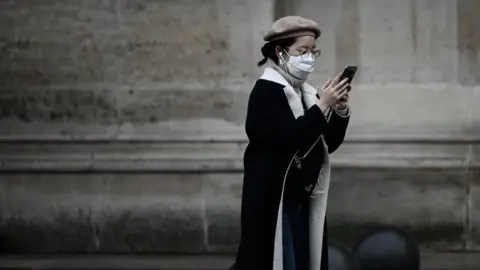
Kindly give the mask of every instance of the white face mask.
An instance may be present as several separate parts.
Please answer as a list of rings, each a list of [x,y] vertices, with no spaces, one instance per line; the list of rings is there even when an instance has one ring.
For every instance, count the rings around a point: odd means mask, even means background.
[[[286,63],[286,68],[288,73],[292,76],[298,79],[302,80],[306,80],[309,74],[314,71],[315,59],[314,55],[310,52],[301,56],[290,56],[289,54],[289,59]],[[283,57],[282,58],[284,61]]]

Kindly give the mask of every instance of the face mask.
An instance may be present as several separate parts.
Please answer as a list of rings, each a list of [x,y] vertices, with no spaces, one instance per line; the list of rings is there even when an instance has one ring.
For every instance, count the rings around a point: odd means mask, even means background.
[[[315,58],[312,53],[308,53],[301,56],[290,56],[289,54],[289,60],[286,64],[286,68],[288,73],[294,77],[301,80],[306,80],[309,74],[314,71],[315,59]]]

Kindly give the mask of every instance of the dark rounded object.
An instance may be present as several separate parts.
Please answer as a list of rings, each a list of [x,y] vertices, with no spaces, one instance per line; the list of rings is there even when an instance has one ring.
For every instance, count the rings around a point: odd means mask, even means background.
[[[377,227],[363,235],[353,249],[353,255],[357,258],[361,270],[420,270],[420,253],[416,242],[410,235],[398,227],[389,225],[385,225],[383,226]]]
[[[328,270],[359,270],[358,263],[355,257],[348,249],[338,244],[334,243],[328,243]]]

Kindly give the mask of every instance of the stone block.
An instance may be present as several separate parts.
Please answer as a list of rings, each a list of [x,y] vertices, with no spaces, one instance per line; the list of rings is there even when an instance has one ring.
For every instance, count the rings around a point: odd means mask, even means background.
[[[10,40],[14,47],[14,52],[10,54],[7,62],[9,67],[4,74],[5,78],[2,82],[2,86],[13,86],[20,87],[59,84],[86,83],[105,81],[118,80],[118,59],[112,55],[116,52],[115,48],[119,44],[115,39],[118,33],[118,24],[116,8],[116,1],[94,1],[90,0],[85,2],[71,1],[16,1],[12,3],[15,14],[15,40]]]
[[[9,88],[1,90],[0,99],[0,105],[2,107],[0,119],[14,119],[28,124],[32,122],[57,123],[73,122],[81,125],[90,124],[100,124],[104,125],[115,124],[119,123],[117,112],[116,98],[111,95],[113,91],[106,91],[102,89],[92,89],[88,90],[75,88],[56,90],[46,88],[42,89],[28,90],[21,90],[13,88]]]
[[[126,1],[121,5],[122,15],[121,33],[128,42],[128,49],[125,56],[125,64],[122,70],[122,82],[135,83],[142,81],[176,81],[180,79],[186,83],[199,80],[206,82],[216,81],[228,75],[231,58],[228,26],[225,21],[219,21],[221,10],[217,7],[216,1],[208,0],[206,1],[174,1],[167,4],[157,1]]]
[[[480,136],[480,87],[476,87],[473,93],[471,101],[472,105],[470,106],[472,106],[470,114],[471,123],[470,127],[470,131],[473,136],[473,138],[479,138]],[[477,161],[480,160],[480,158],[477,158]],[[478,162],[475,164],[479,164]]]
[[[437,85],[422,86],[418,85],[391,85],[387,86],[373,85],[361,85],[353,90],[351,98],[352,114],[347,136],[352,138],[359,137],[367,137],[373,139],[382,139],[395,138],[400,139],[409,138],[416,139],[423,138],[429,140],[436,138],[450,139],[457,138],[472,137],[471,124],[471,112],[473,108],[472,99],[474,91],[472,87]]]
[[[361,36],[360,27],[360,12],[359,8],[360,2],[359,0],[341,0],[341,10],[336,11],[340,18],[335,26],[335,71],[340,72],[348,65],[355,65],[359,66],[361,64],[360,53]],[[361,73],[359,73],[355,80],[356,82],[361,81]]]
[[[201,189],[204,181],[201,177],[196,178],[185,175],[139,174],[116,174],[107,176],[109,191],[109,199],[99,229],[100,250],[104,252],[137,253],[145,253],[166,252],[170,253],[197,252],[205,251],[204,205],[202,204],[203,196]]]
[[[281,16],[296,14],[315,20],[318,23],[322,33],[321,37],[317,41],[317,46],[322,50],[322,54],[315,67],[315,71],[311,74],[310,79],[317,84],[314,85],[322,86],[323,81],[337,73],[336,61],[336,32],[338,21],[340,20],[339,15],[341,13],[343,1],[331,0],[322,0],[318,1],[314,0],[298,0],[292,1],[284,0],[284,5],[286,9]],[[349,20],[346,18],[340,18],[342,19]]]
[[[7,218],[2,218],[0,232],[1,238],[1,252],[5,254],[56,254],[61,253],[65,254],[74,253],[89,253],[95,251],[94,233],[95,235],[95,226],[90,222],[88,214],[81,212],[60,212],[54,217],[50,221],[46,221],[40,218],[26,218],[18,216]]]
[[[13,1],[0,1],[0,26],[1,24],[0,31],[0,60],[4,59],[10,51],[12,49],[11,45],[13,45],[9,42],[14,36],[14,26],[15,10],[13,7]],[[3,61],[0,61],[0,68],[4,69],[5,67]]]
[[[412,9],[409,20],[412,28],[411,30],[413,51],[413,65],[411,68],[410,81],[413,83],[421,83],[428,84],[433,82],[438,83],[453,83],[457,81],[456,77],[457,71],[457,60],[458,56],[457,49],[457,26],[453,22],[456,15],[456,5],[455,1],[445,0],[424,0],[420,1],[411,1]],[[390,41],[400,43],[405,42],[397,39]]]
[[[13,1],[1,1],[0,4],[0,74],[6,74],[8,70],[10,70],[11,61],[10,61],[15,50],[14,37],[14,26],[15,10],[13,7]],[[6,80],[5,76],[0,75],[0,86],[3,80]]]
[[[468,224],[468,234],[466,238],[467,245],[467,249],[476,251],[480,250],[480,187],[480,171],[477,166],[474,170],[473,168],[471,176],[469,180],[468,199]],[[475,151],[477,154],[477,158],[480,149],[477,148]]]
[[[397,83],[408,82],[413,64],[413,52],[411,17],[411,13],[412,9],[410,1],[398,1],[390,0],[386,1],[370,0],[362,0],[359,6],[360,30],[360,37],[361,41],[360,45],[361,65],[360,73],[362,83]]]
[[[242,174],[218,174],[211,177],[210,181],[207,182],[204,189],[208,195],[206,213],[206,217],[208,229],[208,244],[209,250],[213,252],[218,251],[235,253],[240,239],[240,213],[241,205],[242,183]]]
[[[203,194],[197,192],[202,185],[202,180],[190,178],[150,174],[140,175],[86,174],[32,174],[16,175],[2,175],[0,181],[2,188],[2,207],[0,232],[3,238],[3,251],[14,253],[66,253],[105,252],[109,253],[194,252],[205,251],[202,203],[198,203]]]
[[[408,83],[451,82],[455,81],[456,67],[455,63],[456,55],[456,34],[455,24],[450,23],[455,16],[455,3],[451,1],[424,1],[414,2],[384,1],[370,0],[372,1],[361,1],[357,4],[348,2],[349,9],[358,16],[350,16],[337,22],[337,48],[344,51],[343,47],[348,46],[346,50],[352,53],[358,52],[357,62],[360,66],[357,82],[368,83]],[[337,59],[348,58],[338,63],[344,64],[348,61],[355,63],[356,58],[347,54],[337,55]],[[346,26],[359,28],[351,33]],[[356,19],[360,23],[355,23]]]
[[[242,64],[241,66],[245,69],[249,71],[252,80],[257,79],[263,73],[263,69],[261,68],[254,69],[255,64],[263,58],[261,51],[261,49],[265,43],[263,39],[264,34],[269,30],[272,24],[276,19],[276,9],[278,6],[280,1],[276,0],[267,0],[261,1],[251,0],[247,0],[248,6],[247,14],[249,14],[248,23],[254,22],[255,27],[251,28],[251,38],[252,44],[247,49],[243,48],[240,51],[246,53],[246,57],[238,57]],[[231,37],[236,39],[235,45],[239,47],[246,45],[246,41],[235,35]],[[242,28],[243,25],[238,24],[234,24],[234,28]],[[240,4],[241,1],[233,1],[235,2]]]
[[[470,0],[456,0],[456,24],[458,47],[457,46],[458,54],[458,82],[464,85],[478,85],[480,82],[480,76],[478,72],[478,64],[480,61],[480,23],[476,18],[476,10],[480,9],[480,4],[478,1]]]
[[[434,168],[467,169],[470,162],[470,153],[472,145],[459,143],[453,144],[444,143],[446,144],[403,143],[394,142],[384,143],[356,143],[347,141],[337,150],[331,156],[333,166],[351,168],[357,167],[384,168],[402,168],[409,169]]]
[[[160,122],[195,119],[220,119],[239,124],[243,124],[245,119],[249,90],[241,91],[232,91],[228,89],[194,90],[185,90],[175,89],[160,91],[154,89],[132,90],[118,91],[118,98],[119,102],[118,106],[119,118],[124,123],[131,123],[136,125],[149,124],[154,124]]]
[[[75,88],[54,90],[50,89],[39,89],[24,91],[11,88],[0,91],[0,120],[13,119],[28,125],[33,122],[54,123],[65,123],[83,125],[109,125],[132,124],[138,126],[178,120],[189,120],[198,118],[211,119],[220,119],[241,125],[244,121],[246,114],[246,108],[249,92],[230,91],[225,89],[213,90],[166,90],[160,91],[156,89],[141,90],[127,89],[81,89]]]
[[[464,247],[464,230],[467,207],[466,181],[469,176],[466,170],[427,169],[423,170],[409,169],[339,169],[333,171],[331,188],[329,196],[329,220],[332,237],[351,246],[365,230],[377,224],[391,224],[399,226],[410,232],[421,245],[425,249],[445,250],[460,249]]]
[[[467,249],[476,251],[480,250],[480,232],[479,228],[480,224],[480,202],[479,198],[480,194],[480,145],[471,145],[470,162],[472,174],[469,180],[468,199],[468,236],[466,237],[467,245]],[[478,110],[477,106],[476,106],[472,115],[474,120],[475,130],[478,134],[480,130],[479,126],[480,122],[480,118],[474,113]],[[478,95],[477,97],[477,104],[478,102]]]
[[[23,174],[3,174],[0,178],[1,186],[4,193],[2,204],[0,231],[2,247],[2,253],[35,253],[39,254],[62,253],[77,253],[92,252],[96,250],[96,222],[95,209],[102,206],[98,204],[98,196],[106,191],[99,182],[98,178],[89,179],[90,183],[84,181],[82,186],[86,189],[89,184],[96,187],[90,187],[91,193],[87,196],[79,197],[77,193],[71,189],[71,182],[77,180],[83,180],[82,177],[71,175],[67,177],[53,174],[37,174],[33,175]],[[88,201],[90,205],[82,204]]]
[[[99,252],[106,253],[148,254],[159,253],[201,253],[207,251],[204,242],[204,230],[202,226],[202,218],[199,211],[196,207],[178,208],[176,206],[167,204],[154,207],[145,207],[120,211],[111,211],[114,213],[104,214],[105,222],[100,225],[98,238],[100,243]]]

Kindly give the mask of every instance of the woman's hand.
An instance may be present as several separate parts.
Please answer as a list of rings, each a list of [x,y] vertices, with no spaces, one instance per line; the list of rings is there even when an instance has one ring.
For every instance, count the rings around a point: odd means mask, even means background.
[[[320,98],[317,104],[323,112],[327,111],[330,107],[338,103],[344,96],[348,94],[348,90],[349,84],[347,83],[348,79],[346,78],[340,82],[338,81],[342,73],[340,73],[333,79],[328,79],[322,88],[322,92],[319,94]]]
[[[347,93],[334,105],[335,109],[339,110],[343,110],[348,106],[349,96],[350,89],[348,89]]]

